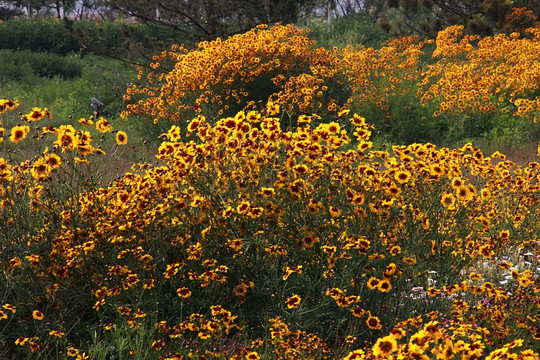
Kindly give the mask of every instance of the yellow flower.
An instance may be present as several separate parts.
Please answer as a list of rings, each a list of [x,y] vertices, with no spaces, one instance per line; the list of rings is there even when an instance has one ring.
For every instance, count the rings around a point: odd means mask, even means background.
[[[474,195],[472,191],[471,191],[469,187],[463,184],[456,189],[456,195],[459,200],[464,201],[468,201],[473,199]]]
[[[79,350],[76,348],[72,347],[68,347],[67,350],[67,355],[71,357],[74,357],[78,355],[79,354]]]
[[[17,311],[15,306],[10,304],[5,304],[1,307],[4,308],[6,310],[8,310],[12,312],[12,313],[16,313],[16,311]]]
[[[292,295],[294,296],[290,297],[286,300],[286,304],[288,308],[297,308],[299,305],[301,301],[301,298],[297,295]]]
[[[377,286],[377,289],[382,292],[389,292],[392,288],[392,286],[388,279],[382,279]]]
[[[15,343],[16,345],[23,346],[28,342],[29,338],[28,338],[21,336],[15,341]]]
[[[250,202],[248,201],[244,201],[239,205],[237,207],[237,211],[239,214],[243,214],[247,212],[249,210],[250,206]]]
[[[54,154],[49,154],[51,155],[46,155],[44,158],[46,163],[47,163],[51,170],[51,171],[61,166],[62,164],[61,158],[58,155]]]
[[[275,193],[275,189],[273,188],[262,187],[261,190],[262,195],[268,198],[274,195]]]
[[[201,117],[196,117],[198,118],[194,118],[188,125],[187,130],[188,132],[192,132],[196,130],[201,124]]]
[[[92,126],[94,122],[90,119],[80,118],[78,121],[80,124],[88,126]]]
[[[270,100],[267,104],[266,108],[267,114],[268,116],[272,116],[278,114],[280,110],[280,109],[279,105],[271,101]]]
[[[211,335],[205,332],[202,332],[202,331],[198,333],[199,338],[204,339],[202,340],[208,339],[212,336]]]
[[[365,359],[365,353],[364,351],[360,349],[357,349],[350,352],[349,353],[343,360],[356,360]]]
[[[24,125],[18,125],[20,126],[16,126],[11,129],[10,141],[16,144],[20,141],[26,138],[27,134],[29,133],[30,129],[28,126]]]
[[[398,347],[397,342],[394,336],[390,335],[382,338],[379,338],[373,347],[373,355],[377,357],[390,358],[392,353],[396,351]]]
[[[408,182],[409,181],[411,177],[411,173],[405,170],[400,170],[402,171],[397,171],[394,176],[395,180],[400,184],[404,184]]]
[[[102,117],[100,117],[98,121],[96,123],[96,128],[99,132],[104,133],[108,132],[112,132],[113,130],[112,126],[109,121]]]
[[[191,292],[190,290],[184,287],[177,289],[177,294],[179,297],[186,298],[190,297],[192,293]]]
[[[330,206],[329,209],[330,215],[333,217],[339,217],[341,214],[341,210],[333,206]]]
[[[247,114],[246,118],[248,122],[252,122],[255,123],[260,121],[261,115],[261,114],[256,111],[251,111]]]
[[[251,351],[245,355],[245,358],[248,360],[259,360],[260,358],[260,357],[257,352]]]
[[[444,193],[442,196],[441,200],[441,204],[446,208],[451,210],[455,208],[455,197],[450,193]]]
[[[65,152],[65,150],[73,150],[77,147],[79,143],[75,134],[75,129],[70,125],[61,125],[60,128],[56,131],[58,136],[55,143],[58,147],[62,148],[62,152]]]
[[[0,114],[6,111],[7,110],[12,110],[16,107],[20,105],[19,104],[17,101],[15,101],[8,99],[0,99]]]
[[[237,238],[237,239],[230,240],[227,242],[230,247],[234,250],[236,251],[240,251],[243,245],[243,243],[242,239]]]
[[[32,175],[36,180],[40,181],[44,180],[49,177],[51,170],[51,169],[48,164],[44,158],[39,158],[34,164],[31,170]]]
[[[297,122],[300,124],[301,123],[311,123],[311,116],[305,115],[300,115],[298,118]]]
[[[116,143],[119,145],[126,145],[128,140],[127,134],[126,133],[122,131],[118,131],[116,134]]]
[[[366,120],[364,117],[360,116],[359,115],[355,113],[351,119],[350,120],[352,124],[359,127],[360,126],[365,126],[366,124]]]
[[[34,107],[30,113],[26,115],[23,115],[23,118],[29,121],[38,121],[44,118],[46,114],[41,108]]]
[[[34,310],[32,314],[33,318],[33,319],[38,320],[42,320],[44,318],[44,314],[38,310]]]
[[[165,343],[163,340],[157,340],[152,342],[152,347],[156,350],[160,350],[164,349],[166,344]]]
[[[410,265],[414,265],[416,264],[416,260],[415,258],[405,257],[401,260],[405,263]]]
[[[49,335],[54,336],[61,338],[66,334],[64,333],[59,330],[51,330],[49,333]]]
[[[87,160],[88,159],[77,157],[74,159],[76,163],[80,164],[84,164],[88,165],[91,163]]]
[[[8,164],[4,158],[0,158],[0,179],[8,179],[8,181],[11,177],[12,172],[11,171],[11,166],[9,163]]]
[[[390,331],[390,336],[396,339],[397,340],[402,338],[406,336],[406,331],[400,328],[395,328]]]
[[[382,329],[382,325],[378,317],[374,316],[369,316],[366,321],[366,323],[370,329],[373,329],[378,330]]]
[[[372,277],[368,280],[367,284],[368,288],[372,290],[378,288],[379,285],[381,281],[378,279],[374,277]]]

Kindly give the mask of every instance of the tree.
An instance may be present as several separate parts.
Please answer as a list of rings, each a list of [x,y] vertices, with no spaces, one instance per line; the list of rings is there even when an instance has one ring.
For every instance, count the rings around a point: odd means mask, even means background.
[[[515,8],[528,8],[537,19],[540,11],[540,0],[413,0],[393,0],[375,1],[369,1],[372,8],[371,10],[380,25],[393,35],[417,34],[422,36],[434,38],[437,32],[451,25],[459,24],[464,25],[467,32],[471,34],[489,35],[503,30],[508,18],[513,12]]]
[[[270,24],[278,22],[285,23],[295,23],[299,17],[310,13],[316,6],[320,4],[322,0],[199,0],[195,1],[185,0],[155,0],[151,1],[145,0],[101,0],[103,5],[116,12],[154,26],[164,26],[181,32],[196,41],[214,39],[218,37],[224,37],[249,30],[259,24]]]
[[[13,6],[10,4],[6,4],[5,2],[1,2],[0,5],[0,20],[6,20],[13,17],[23,15],[22,11],[18,8]]]
[[[33,17],[36,13],[40,14],[53,14],[59,18],[63,18],[75,8],[76,0],[17,0],[13,1],[2,1],[2,6],[20,14],[25,13],[29,18]]]
[[[344,16],[342,17],[352,16],[357,13],[365,7],[366,0],[335,0],[336,12],[338,16]]]

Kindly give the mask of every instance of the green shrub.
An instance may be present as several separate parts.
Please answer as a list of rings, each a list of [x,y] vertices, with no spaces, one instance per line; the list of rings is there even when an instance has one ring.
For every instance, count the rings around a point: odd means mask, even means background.
[[[19,81],[23,79],[29,68],[37,76],[49,78],[57,76],[66,79],[76,78],[82,76],[82,65],[79,58],[73,57],[64,57],[56,54],[43,52],[34,52],[27,50],[16,51],[3,49],[5,50],[0,50],[0,78],[4,81],[11,81],[9,80]]]
[[[0,20],[6,20],[12,17],[22,15],[22,13],[20,10],[16,9],[12,9],[7,7],[1,6],[0,7]]]
[[[310,38],[316,40],[318,45],[328,48],[332,48],[333,46],[344,47],[348,45],[359,45],[367,47],[379,48],[381,43],[389,39],[388,34],[374,22],[370,18],[367,12],[362,11],[352,16],[336,19],[334,19],[329,26],[326,19],[310,19],[304,24],[300,24],[304,27],[311,29]]]
[[[84,21],[75,21],[65,20],[64,25],[78,42],[85,53],[91,53],[134,62],[139,62],[148,63],[150,58],[156,53],[160,52],[174,43],[185,43],[186,39],[180,34],[169,29],[165,30],[157,28],[153,28],[142,24],[123,21],[118,20],[113,22],[109,21],[100,22]]]
[[[63,24],[63,22],[55,19],[34,18],[36,19],[11,19],[4,22],[0,23],[0,48],[4,49],[23,50],[28,50],[36,52],[48,52],[63,55],[80,51],[80,46],[78,42],[70,33]]]
[[[84,20],[75,21],[67,19],[62,20],[42,18],[32,19],[11,19],[0,23],[0,49],[25,50],[36,52],[47,52],[62,55],[67,55],[73,53],[81,53],[86,54],[92,52],[98,54],[131,59],[141,59],[141,52],[145,51],[152,54],[160,51],[173,42],[185,42],[184,38],[179,33],[167,30],[152,28],[142,24],[119,21],[108,21],[100,22]]]

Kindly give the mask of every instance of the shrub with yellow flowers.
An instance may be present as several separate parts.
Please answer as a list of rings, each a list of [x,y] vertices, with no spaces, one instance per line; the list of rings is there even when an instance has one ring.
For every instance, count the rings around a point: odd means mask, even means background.
[[[368,114],[380,133],[388,134],[393,141],[410,143],[421,141],[442,142],[506,131],[513,126],[527,137],[526,124],[539,117],[538,78],[538,28],[531,28],[518,32],[487,37],[463,35],[463,26],[452,26],[440,32],[436,40],[421,40],[412,36],[389,40],[378,49],[349,46],[343,49],[318,47],[307,31],[291,26],[275,25],[258,27],[246,33],[223,39],[201,42],[193,50],[177,45],[155,56],[149,70],[139,66],[139,82],[129,87],[123,99],[129,103],[121,116],[143,115],[157,121],[186,122],[198,114],[203,114],[210,119],[234,115],[241,110],[264,110],[266,104],[270,104],[265,115],[281,117],[283,126],[294,128],[307,119],[319,123],[317,116],[331,115],[335,120],[342,111],[350,110]]]
[[[370,139],[373,128],[362,116],[343,113],[341,119],[314,124],[304,121],[294,129],[282,129],[280,118],[254,110],[212,120],[199,113],[182,129],[175,125],[163,134],[156,165],[140,164],[106,186],[88,186],[75,191],[54,178],[59,169],[50,169],[49,152],[23,165],[0,161],[0,196],[3,205],[0,262],[5,292],[0,303],[0,341],[7,358],[49,356],[109,358],[206,358],[249,359],[348,358],[476,358],[509,355],[538,358],[538,232],[540,163],[534,162],[520,167],[497,152],[488,157],[469,143],[458,149],[439,148],[430,143],[395,146],[389,151],[374,150]],[[77,170],[78,162],[69,162],[64,156],[96,152],[84,133],[66,125],[51,130],[57,152],[56,164]],[[112,130],[104,118],[94,124],[102,131]],[[23,226],[22,216],[39,220]]]
[[[16,100],[0,99],[0,140],[3,149],[0,164],[0,230],[3,297],[0,318],[6,321],[10,330],[1,332],[2,350],[0,354],[1,358],[16,358],[17,351],[9,350],[12,344],[33,354],[55,342],[64,343],[68,331],[62,315],[52,324],[45,315],[49,306],[42,303],[47,298],[51,299],[55,291],[59,290],[59,284],[45,280],[48,276],[42,267],[50,263],[48,250],[34,242],[36,236],[49,243],[57,240],[46,235],[50,230],[72,225],[76,218],[63,221],[61,215],[63,206],[72,206],[82,191],[96,191],[100,182],[98,168],[92,165],[101,162],[97,159],[107,153],[92,139],[92,133],[99,134],[100,130],[90,128],[93,124],[92,118],[78,120],[83,129],[76,129],[71,123],[56,126],[45,124],[53,117],[49,110],[35,107],[28,114],[22,114],[18,119],[9,112],[20,106]],[[122,132],[116,132],[123,135],[115,147],[127,143],[127,135]],[[78,302],[76,297],[62,305],[71,307]],[[100,118],[96,123],[108,124],[108,130],[113,130],[107,120]],[[30,297],[35,308],[22,306]],[[26,250],[19,253],[26,245],[34,248],[32,254]],[[74,317],[71,321],[78,322],[81,318]],[[25,159],[29,153],[38,154]]]
[[[139,80],[144,77],[144,81],[129,88],[124,98],[130,102],[122,116],[133,114],[148,114],[156,121],[167,119],[174,121],[189,119],[194,114],[202,112],[208,116],[219,115],[232,115],[248,106],[258,109],[272,99],[283,111],[307,113],[317,111],[335,110],[347,100],[347,89],[342,90],[336,86],[339,60],[335,53],[315,46],[315,42],[308,38],[305,31],[290,25],[277,25],[270,27],[261,25],[245,33],[236,35],[224,40],[205,41],[198,44],[195,49],[189,50],[182,46],[175,45],[169,50],[155,56],[149,72],[139,68]]]
[[[437,47],[432,55],[439,61],[429,65],[423,76],[418,94],[423,104],[435,98],[439,105],[438,113],[504,113],[509,112],[513,115],[528,117],[537,122],[540,118],[540,98],[538,92],[538,84],[540,80],[540,65],[539,61],[540,47],[540,28],[530,28],[524,31],[523,36],[517,32],[486,37],[463,35],[463,26],[454,25],[439,33],[436,41]]]

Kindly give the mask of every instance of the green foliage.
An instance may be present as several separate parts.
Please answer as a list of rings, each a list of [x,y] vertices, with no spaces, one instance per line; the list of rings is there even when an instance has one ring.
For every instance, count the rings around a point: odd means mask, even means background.
[[[101,22],[79,21],[73,21],[65,19],[65,27],[69,32],[78,42],[84,51],[128,61],[141,61],[144,63],[148,63],[154,53],[158,53],[174,43],[189,43],[189,41],[181,32],[157,26],[152,27],[139,23],[119,21],[105,21]]]
[[[178,32],[149,27],[143,24],[118,21],[105,21],[101,22],[82,20],[74,21],[67,19],[62,20],[46,18],[35,18],[31,19],[10,19],[4,22],[0,22],[0,49],[25,50],[36,52],[46,52],[61,55],[68,55],[74,53],[92,53],[110,56],[127,60],[141,60],[141,54],[150,55],[159,51],[173,42],[185,42],[185,38]]]
[[[301,26],[310,29],[310,38],[316,40],[318,45],[327,48],[332,48],[333,46],[342,47],[349,45],[379,48],[382,43],[389,39],[388,34],[380,27],[373,22],[366,11],[361,11],[348,17],[333,19],[330,25],[325,19],[319,18],[313,18],[303,22],[300,22]]]
[[[0,6],[0,20],[6,20],[12,17],[22,15],[22,13],[21,11],[16,9],[12,9],[8,7]]]
[[[0,49],[27,50],[38,52],[46,52],[64,55],[80,51],[80,46],[76,39],[69,33],[61,21],[54,19],[37,18],[33,19],[11,19],[0,23]]]
[[[73,56],[65,57],[51,53],[43,52],[34,52],[27,50],[21,50],[17,51],[9,50],[0,50],[0,80],[4,82],[11,81],[20,81],[28,78],[31,73],[37,76],[46,78],[59,77],[65,79],[73,79],[82,75],[82,65],[80,59]]]

